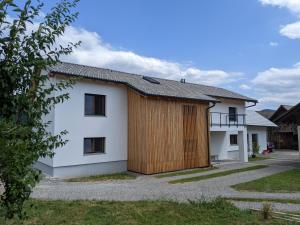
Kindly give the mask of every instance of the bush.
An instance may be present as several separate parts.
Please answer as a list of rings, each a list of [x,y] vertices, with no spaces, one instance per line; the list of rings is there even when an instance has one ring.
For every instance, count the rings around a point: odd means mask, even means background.
[[[262,212],[263,218],[266,220],[271,218],[272,217],[273,209],[271,204],[269,203],[263,203]]]
[[[254,159],[259,152],[260,147],[257,143],[253,143],[252,148],[252,156]]]

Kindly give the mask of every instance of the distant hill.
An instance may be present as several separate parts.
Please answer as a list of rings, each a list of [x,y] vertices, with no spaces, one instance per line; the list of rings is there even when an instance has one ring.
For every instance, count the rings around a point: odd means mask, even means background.
[[[257,111],[257,112],[263,116],[268,119],[270,119],[270,118],[274,113],[276,110],[268,109],[263,109],[265,110]]]

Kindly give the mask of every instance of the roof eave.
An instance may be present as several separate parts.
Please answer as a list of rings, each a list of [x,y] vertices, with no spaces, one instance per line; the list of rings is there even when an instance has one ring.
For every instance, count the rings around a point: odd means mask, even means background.
[[[108,79],[99,78],[89,77],[81,75],[77,75],[68,73],[59,72],[51,70],[50,69],[49,74],[54,75],[60,75],[76,77],[80,77],[86,79],[96,80],[108,82],[121,84],[125,85],[130,88],[136,91],[142,95],[144,96],[161,97],[166,97],[178,99],[187,100],[199,101],[204,102],[208,102],[219,103],[222,101],[220,101],[209,96],[207,96],[213,99],[208,99],[190,98],[177,96],[159,95],[147,93],[137,88],[126,82],[110,80]]]

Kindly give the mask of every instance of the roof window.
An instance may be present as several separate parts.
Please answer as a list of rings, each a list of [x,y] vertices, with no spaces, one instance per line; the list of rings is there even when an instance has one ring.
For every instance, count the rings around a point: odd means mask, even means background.
[[[147,76],[143,76],[143,79],[151,83],[155,84],[159,84],[161,83],[157,80],[151,77]]]

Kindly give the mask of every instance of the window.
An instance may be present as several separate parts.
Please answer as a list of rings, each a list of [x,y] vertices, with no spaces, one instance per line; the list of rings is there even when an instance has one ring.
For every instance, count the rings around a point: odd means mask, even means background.
[[[237,109],[234,107],[229,107],[229,121],[237,121]]]
[[[96,138],[84,138],[84,154],[104,153],[105,153],[105,137],[98,137]]]
[[[235,135],[230,135],[230,145],[237,145],[238,143],[237,138],[238,140],[238,135],[233,134]]]
[[[99,95],[89,94],[85,94],[85,115],[92,115],[101,116],[105,116],[105,95]]]

